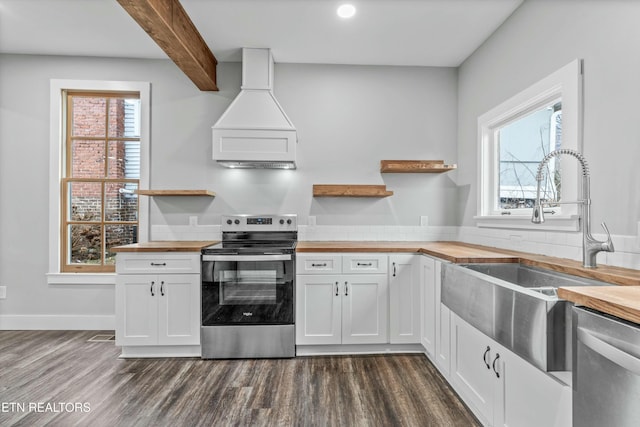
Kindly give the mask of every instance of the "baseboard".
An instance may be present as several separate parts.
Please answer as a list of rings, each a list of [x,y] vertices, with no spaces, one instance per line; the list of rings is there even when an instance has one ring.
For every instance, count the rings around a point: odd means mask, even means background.
[[[0,330],[115,330],[115,315],[0,315]]]
[[[424,348],[419,344],[358,344],[356,345],[296,345],[296,356],[315,356],[338,355],[356,355],[379,354],[408,353],[424,353]]]
[[[122,346],[119,358],[123,359],[130,358],[163,358],[172,357],[201,358],[201,345],[192,345],[174,346],[168,345],[166,346]]]

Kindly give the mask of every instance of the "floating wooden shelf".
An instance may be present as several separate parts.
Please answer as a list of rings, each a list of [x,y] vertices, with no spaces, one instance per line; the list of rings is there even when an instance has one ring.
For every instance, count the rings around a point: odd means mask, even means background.
[[[381,160],[380,173],[440,173],[456,169],[458,165],[452,164],[446,164],[441,160]]]
[[[215,192],[208,190],[139,190],[136,192],[140,195],[153,196],[200,196],[215,197]]]
[[[316,197],[387,197],[393,195],[393,191],[388,191],[385,185],[313,185],[313,196]]]

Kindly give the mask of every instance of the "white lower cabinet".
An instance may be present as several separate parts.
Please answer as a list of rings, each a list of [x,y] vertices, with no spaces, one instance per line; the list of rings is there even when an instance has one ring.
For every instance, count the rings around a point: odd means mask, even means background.
[[[432,258],[424,256],[420,256],[420,263],[419,261],[421,290],[420,296],[421,308],[421,342],[427,355],[431,360],[435,360],[436,346],[436,284],[435,269],[436,261]]]
[[[123,355],[132,351],[127,349],[155,348],[149,354],[145,354],[143,349],[134,354],[142,357],[162,355],[162,347],[170,348],[176,346],[190,347],[187,353],[166,353],[177,355],[193,355],[198,352],[200,341],[200,289],[199,254],[178,255],[174,254],[158,254],[154,255],[133,253],[117,254],[116,277],[116,345],[123,347]],[[176,274],[176,263],[183,266],[178,269],[190,274]],[[136,266],[134,275],[130,273],[132,264]]]
[[[441,272],[442,262],[436,260],[435,265],[435,355],[434,362],[445,378],[449,379],[451,360],[450,354],[451,348],[451,328],[450,324],[451,314],[450,309],[441,302],[441,291],[442,287]]]
[[[359,344],[386,343],[388,339],[388,281],[386,275],[352,275],[343,277],[342,318],[342,344]]]
[[[571,388],[539,370],[521,358],[497,343],[452,313],[451,318],[451,370],[449,379],[453,387],[482,423],[487,426],[558,427],[571,427]]]
[[[386,275],[301,275],[297,277],[296,293],[296,344],[302,345],[325,344],[371,344],[386,343],[388,339],[387,322],[388,288]]]
[[[391,344],[417,344],[421,342],[421,325],[420,256],[413,254],[395,254],[389,256],[389,297],[390,329],[389,340]]]
[[[448,378],[450,370],[450,310],[441,303],[441,270],[442,262],[428,256],[422,255],[420,259],[421,307],[422,324],[421,333],[421,341],[427,356],[438,368],[445,378]]]
[[[493,357],[497,357],[499,353],[497,345],[491,347],[492,341],[453,314],[451,326],[451,384],[484,425],[494,425],[494,403],[499,403],[496,393],[501,385],[500,379],[496,377],[492,369]],[[503,372],[498,363],[501,362],[498,358],[495,362],[496,372]]]
[[[199,345],[200,341],[199,314],[199,275],[188,274],[184,275],[169,274],[165,275],[119,275],[116,294],[117,304],[117,338],[116,345]]]
[[[340,288],[341,276],[331,275],[298,275],[296,281],[296,316],[295,320],[296,338],[296,344],[340,344],[342,340],[342,295]]]
[[[498,397],[503,403],[495,415],[495,426],[511,426],[534,427],[544,426],[555,427],[572,427],[572,388],[551,377],[513,353],[506,351],[503,363],[503,384]]]
[[[296,345],[376,344],[387,343],[389,338],[388,328],[389,316],[389,295],[387,269],[387,255],[378,253],[356,254],[297,254],[296,265],[298,273],[296,281]],[[329,271],[337,274],[325,274]]]
[[[394,344],[406,351],[417,351],[421,342],[421,294],[420,255],[414,254],[347,253],[341,254],[310,253],[297,255],[296,316],[296,345],[377,344]]]

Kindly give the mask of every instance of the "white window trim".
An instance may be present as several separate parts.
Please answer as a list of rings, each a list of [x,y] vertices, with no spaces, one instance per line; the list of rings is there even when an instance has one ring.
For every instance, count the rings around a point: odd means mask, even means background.
[[[507,228],[560,231],[579,231],[578,207],[574,205],[563,205],[561,214],[553,217],[547,216],[544,224],[533,224],[530,220],[531,210],[520,210],[509,215],[500,215],[493,211],[493,200],[494,190],[497,186],[497,146],[494,142],[496,129],[539,108],[555,99],[562,98],[563,138],[562,147],[582,151],[583,108],[582,99],[582,61],[577,59],[478,117],[478,138],[479,144],[478,167],[478,188],[476,225],[480,227]],[[564,162],[562,175],[563,199],[569,201],[578,200],[579,170],[577,162]]]
[[[63,110],[63,90],[94,91],[120,91],[139,92],[141,103],[141,136],[140,140],[141,148],[140,188],[149,188],[150,121],[150,92],[151,86],[149,82],[107,81],[51,79],[50,84],[50,159],[49,182],[49,266],[47,277],[47,284],[95,284],[99,285],[110,284],[115,284],[115,273],[64,273],[60,271],[61,248],[60,218],[61,206],[60,181],[63,168],[64,133]],[[149,210],[149,203],[148,198],[143,197],[139,199],[139,224],[138,229],[140,242],[148,242],[149,234],[148,226]]]

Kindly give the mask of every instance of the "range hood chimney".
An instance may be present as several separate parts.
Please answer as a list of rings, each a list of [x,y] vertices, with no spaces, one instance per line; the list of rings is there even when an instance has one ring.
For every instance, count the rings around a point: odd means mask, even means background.
[[[223,166],[242,168],[263,168],[296,169],[295,163],[297,136],[295,128],[273,94],[273,75],[274,63],[270,48],[242,48],[242,82],[241,91],[218,120],[213,127],[213,159]]]

